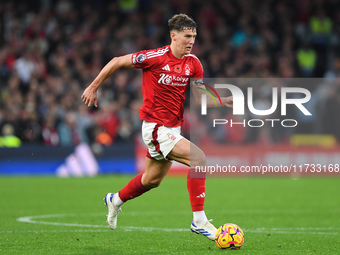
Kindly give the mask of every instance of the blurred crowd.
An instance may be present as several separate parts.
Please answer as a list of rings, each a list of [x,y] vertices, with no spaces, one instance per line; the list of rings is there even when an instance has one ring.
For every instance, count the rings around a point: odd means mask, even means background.
[[[96,76],[104,65],[114,57],[146,49],[156,48],[170,43],[167,21],[175,13],[186,13],[198,23],[198,34],[193,51],[202,62],[206,77],[212,78],[225,77],[275,77],[288,78],[299,77],[312,78],[319,77],[333,81],[311,86],[310,90],[318,95],[316,106],[319,110],[313,121],[329,120],[331,124],[311,129],[315,122],[307,123],[300,132],[333,134],[340,140],[340,124],[333,121],[340,104],[340,85],[334,82],[340,75],[340,3],[336,0],[262,0],[258,1],[244,0],[194,0],[190,1],[174,0],[167,1],[147,0],[44,0],[36,1],[13,0],[0,2],[0,137],[18,137],[23,144],[35,143],[50,146],[72,146],[82,142],[109,145],[121,141],[132,141],[140,131],[139,109],[142,104],[141,71],[136,69],[120,70],[103,84],[99,92],[99,107],[88,108],[81,100],[82,92]],[[245,129],[245,134],[240,142],[259,142]],[[272,98],[269,93],[258,93],[260,101],[263,97]],[[189,125],[185,124],[183,132],[189,133]],[[270,139],[274,142],[282,142],[286,139]]]

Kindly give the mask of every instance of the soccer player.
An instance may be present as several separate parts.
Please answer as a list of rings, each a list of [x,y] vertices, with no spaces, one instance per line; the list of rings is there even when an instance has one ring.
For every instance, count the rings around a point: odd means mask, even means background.
[[[103,82],[120,68],[141,68],[143,72],[142,88],[143,92],[143,104],[140,110],[140,119],[143,120],[142,129],[143,140],[148,147],[146,158],[145,172],[136,176],[118,192],[107,194],[104,199],[108,210],[107,221],[111,229],[115,229],[117,224],[117,216],[125,202],[141,195],[151,189],[158,187],[172,165],[172,161],[176,161],[186,165],[192,169],[196,166],[205,166],[206,162],[204,153],[196,146],[180,134],[181,126],[183,122],[183,103],[185,99],[185,92],[190,82],[190,78],[194,81],[193,85],[205,88],[202,82],[203,74],[203,69],[197,57],[190,53],[195,42],[197,23],[185,14],[176,14],[168,22],[171,40],[171,44],[158,49],[148,50],[113,58],[100,72],[94,80],[85,90],[82,96],[84,103],[90,107],[93,103],[97,108],[97,90]],[[191,224],[191,231],[203,235],[213,241],[216,229],[208,220],[204,211],[205,193],[205,176],[198,178],[190,178],[190,169],[187,178],[187,186],[193,214],[193,220]],[[232,107],[232,97],[221,97],[222,106]],[[192,89],[195,99],[200,104],[201,93],[206,93],[200,89]],[[207,97],[207,106],[215,106],[213,98]]]

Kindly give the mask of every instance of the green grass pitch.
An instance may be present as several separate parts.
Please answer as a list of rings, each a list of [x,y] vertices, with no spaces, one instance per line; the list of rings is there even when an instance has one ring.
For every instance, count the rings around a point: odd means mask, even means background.
[[[106,226],[106,208],[102,199],[106,193],[117,191],[130,180],[131,176],[110,175],[93,178],[74,178],[62,179],[51,177],[0,177],[0,254],[140,254],[319,254],[340,254],[340,179],[300,179],[296,180],[287,178],[276,179],[272,178],[208,179],[206,183],[207,188],[205,208],[208,218],[213,218],[216,227],[228,222],[238,224],[245,231],[245,242],[241,250],[219,250],[215,243],[189,231],[192,215],[187,194],[185,177],[167,177],[159,187],[125,204],[118,218],[118,227],[114,232]]]

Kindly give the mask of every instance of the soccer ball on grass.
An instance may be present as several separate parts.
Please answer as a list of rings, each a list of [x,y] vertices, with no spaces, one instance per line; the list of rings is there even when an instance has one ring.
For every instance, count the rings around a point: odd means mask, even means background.
[[[231,249],[233,250],[240,249],[244,242],[244,234],[242,230],[239,226],[236,225],[231,223],[227,223],[219,227],[215,235],[215,242],[220,249]]]

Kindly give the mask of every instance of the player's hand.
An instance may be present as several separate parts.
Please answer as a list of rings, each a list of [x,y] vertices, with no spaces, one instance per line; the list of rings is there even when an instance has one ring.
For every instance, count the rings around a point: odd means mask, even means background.
[[[222,102],[223,105],[227,107],[233,108],[233,97],[231,96],[227,97],[225,97],[221,98]]]
[[[91,107],[92,103],[94,103],[94,106],[97,107],[97,90],[90,86],[88,86],[85,90],[81,97],[84,103],[89,107]]]

